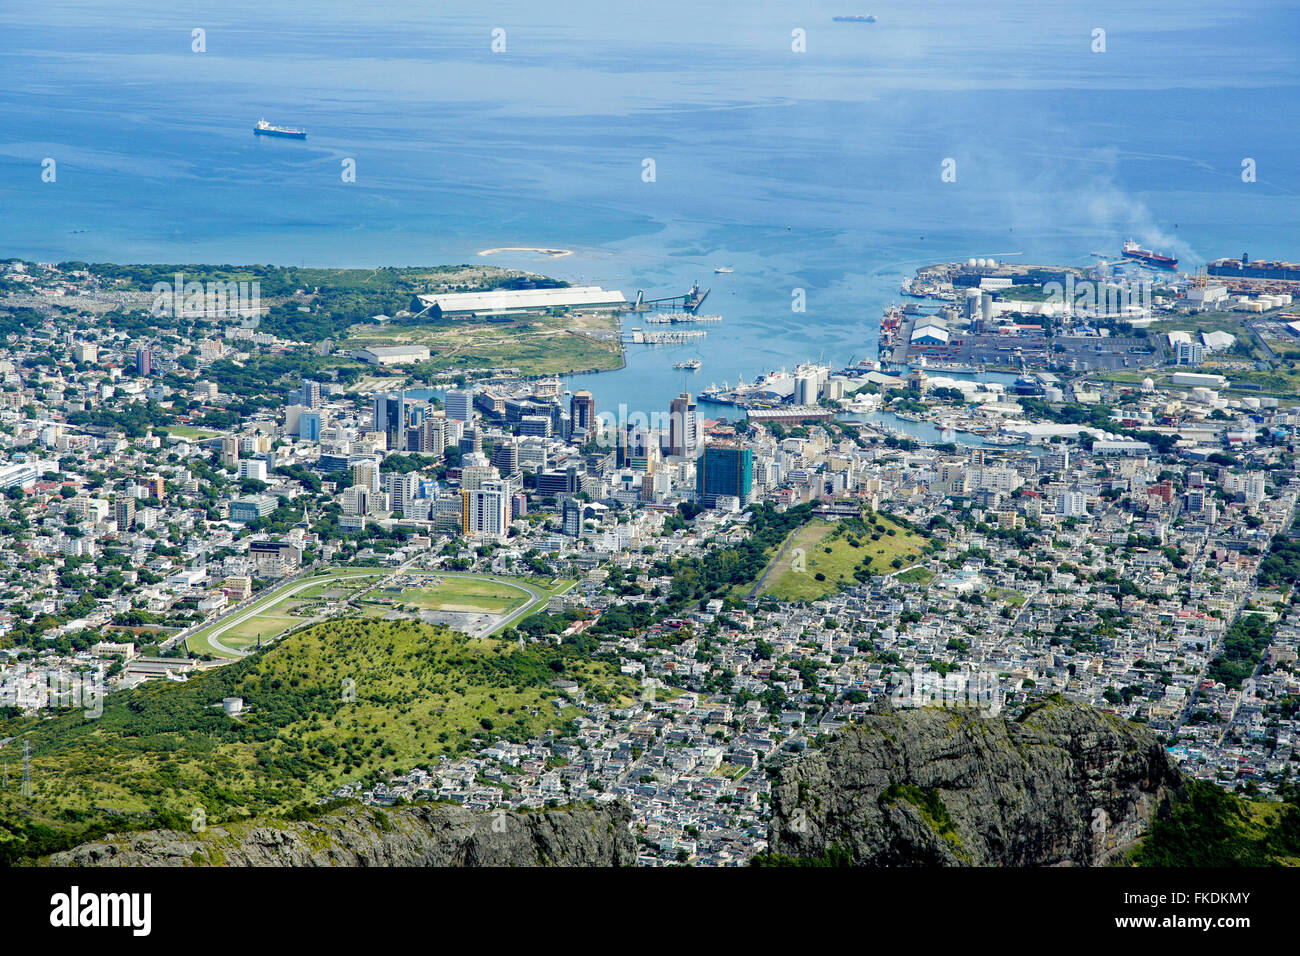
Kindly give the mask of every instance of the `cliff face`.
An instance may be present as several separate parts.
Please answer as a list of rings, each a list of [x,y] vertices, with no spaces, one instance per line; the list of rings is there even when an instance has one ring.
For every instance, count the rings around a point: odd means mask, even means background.
[[[768,838],[772,852],[789,856],[819,857],[831,850],[846,853],[853,864],[873,866],[998,865],[1103,865],[1121,856],[1146,832],[1154,816],[1179,786],[1180,776],[1162,746],[1144,731],[1087,706],[1053,700],[1017,722],[967,711],[932,708],[872,714],[860,725],[845,728],[822,749],[785,768],[773,789],[773,817]]]
[[[351,804],[310,821],[210,826],[202,834],[163,830],[107,837],[49,857],[45,862],[57,866],[494,866],[630,866],[636,862],[635,842],[628,828],[631,815],[626,806],[581,807],[532,813],[475,813],[452,805],[418,805],[380,810]]]

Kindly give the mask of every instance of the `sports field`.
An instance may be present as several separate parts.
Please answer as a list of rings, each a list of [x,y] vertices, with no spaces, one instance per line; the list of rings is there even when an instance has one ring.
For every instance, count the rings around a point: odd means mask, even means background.
[[[196,654],[210,654],[217,658],[237,659],[257,644],[259,635],[264,642],[310,619],[291,613],[297,607],[325,601],[342,600],[380,579],[386,572],[375,569],[341,568],[288,583],[248,607],[224,616],[186,638],[187,649]]]

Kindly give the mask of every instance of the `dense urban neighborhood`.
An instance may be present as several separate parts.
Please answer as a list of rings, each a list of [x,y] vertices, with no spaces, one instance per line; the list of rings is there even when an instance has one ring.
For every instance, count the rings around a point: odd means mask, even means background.
[[[66,796],[67,753],[41,738],[42,724],[99,718],[120,694],[179,695],[209,673],[250,668],[304,639],[328,644],[332,628],[418,625],[417,640],[467,642],[455,653],[546,655],[543,675],[507,680],[474,713],[430,715],[431,743],[408,751],[381,734],[305,799],[379,805],[442,800],[485,812],[621,800],[631,807],[640,864],[742,865],[767,848],[771,778],[780,768],[881,707],[949,706],[1016,715],[1058,694],[1154,732],[1185,773],[1257,799],[1294,799],[1300,756],[1298,412],[1295,401],[1232,387],[1233,367],[1131,376],[1071,371],[969,378],[921,363],[799,367],[792,395],[747,403],[747,415],[685,391],[666,407],[605,412],[598,396],[546,372],[440,364],[423,344],[355,345],[356,329],[463,320],[441,313],[440,292],[471,315],[476,294],[526,310],[531,293],[517,275],[482,275],[388,293],[389,313],[289,270],[189,284],[161,268],[0,262],[0,713],[1,807],[40,793]],[[269,706],[234,694],[205,701],[215,719],[256,722]],[[371,674],[332,674],[346,704],[378,701]],[[1192,355],[1176,335],[1166,343],[1173,368]],[[579,335],[604,342],[597,321]]]

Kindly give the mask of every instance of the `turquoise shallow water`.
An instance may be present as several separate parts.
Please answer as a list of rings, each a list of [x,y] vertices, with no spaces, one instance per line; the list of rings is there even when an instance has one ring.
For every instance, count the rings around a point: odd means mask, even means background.
[[[503,246],[567,247],[576,255],[553,261],[516,253],[492,261],[624,290],[675,294],[698,278],[713,290],[705,310],[725,316],[700,347],[631,348],[625,371],[570,380],[594,391],[601,407],[661,408],[675,392],[818,358],[837,364],[873,354],[877,320],[903,276],[925,262],[979,255],[1078,263],[1132,235],[1191,264],[1227,254],[1298,259],[1297,83],[1290,55],[1300,16],[1290,3],[1094,3],[1082,14],[1039,3],[869,3],[878,24],[832,24],[843,3],[733,5],[723,2],[640,4],[491,2],[471,5],[306,3],[197,3],[180,13],[161,3],[56,1],[0,11],[0,222],[4,254],[46,260],[299,263],[360,266],[475,261],[477,250]],[[250,126],[260,117],[310,130],[306,143],[253,137]],[[673,371],[671,363],[697,353],[705,365],[698,373]],[[57,160],[57,183],[40,182],[43,158]],[[1092,30],[1106,29],[1107,52],[1090,53]],[[1257,182],[1240,181],[1242,158],[1256,160]],[[192,30],[205,29],[206,53],[191,53]],[[340,181],[341,162],[355,160],[357,182]],[[956,160],[956,182],[940,181],[941,162]],[[805,290],[807,311],[791,312],[793,289]],[[795,29],[805,30],[806,53],[790,50]],[[505,30],[505,51],[492,52],[492,30]],[[655,182],[641,180],[645,159],[655,160]]]

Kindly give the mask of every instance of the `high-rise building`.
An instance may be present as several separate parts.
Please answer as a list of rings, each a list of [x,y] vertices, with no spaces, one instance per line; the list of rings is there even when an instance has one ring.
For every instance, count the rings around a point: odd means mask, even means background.
[[[165,486],[165,482],[162,476],[158,475],[153,475],[140,478],[138,482],[144,490],[144,497],[149,498],[154,498],[160,501],[166,497]]]
[[[1081,517],[1087,515],[1087,497],[1085,493],[1077,491],[1066,491],[1057,495],[1056,504],[1057,513],[1066,517]]]
[[[135,500],[129,497],[118,497],[115,502],[115,524],[118,531],[128,531],[134,522],[135,512]]]
[[[520,465],[519,445],[516,439],[507,438],[497,441],[493,449],[491,464],[503,475],[512,475],[519,471]]]
[[[407,404],[404,392],[399,391],[394,393],[383,393],[375,395],[373,399],[373,431],[385,433],[387,439],[388,450],[405,451],[407,420]]]
[[[525,415],[520,418],[519,429],[519,434],[525,436],[550,437],[552,432],[551,420],[548,416],[534,415]]]
[[[584,440],[592,436],[595,425],[595,417],[596,413],[594,397],[590,391],[583,389],[574,392],[571,397],[570,406],[570,436],[579,435]]]
[[[152,375],[153,367],[153,354],[151,348],[144,346],[136,349],[135,358],[136,373],[140,376],[147,377]]]
[[[223,467],[233,469],[237,467],[240,455],[240,442],[238,436],[231,435],[221,437],[221,462]]]
[[[322,397],[321,383],[311,380],[304,379],[301,384],[300,395],[301,404],[305,405],[308,409],[320,409]]]
[[[352,463],[352,475],[353,485],[367,488],[373,493],[377,493],[380,489],[380,462],[375,459],[364,459]]]
[[[733,443],[705,445],[701,458],[697,464],[697,498],[707,507],[716,507],[718,498],[722,496],[736,497],[742,507],[749,503],[752,491],[752,450]]]
[[[313,441],[319,441],[323,425],[322,414],[318,411],[305,411],[300,414],[298,424],[298,436],[300,440]]]
[[[415,452],[427,455],[440,456],[444,454],[446,445],[446,427],[448,423],[446,419],[436,418],[425,418],[419,426],[409,429],[407,435],[407,451]]]
[[[385,489],[388,495],[390,510],[406,515],[408,503],[417,496],[419,485],[419,474],[413,471],[405,474],[390,473],[385,476]]]
[[[463,422],[468,422],[472,420],[472,414],[474,395],[473,390],[451,390],[446,393],[444,404],[446,417],[452,419]]]
[[[562,534],[571,537],[579,537],[582,531],[583,515],[583,502],[577,499],[565,498],[562,505]]]
[[[507,536],[510,521],[512,489],[509,481],[498,478],[486,478],[476,489],[462,489],[462,534],[468,537],[482,537],[502,542]]]
[[[649,473],[655,470],[659,457],[659,440],[657,435],[642,426],[628,423],[620,433],[617,448],[616,467],[633,469]]]
[[[684,392],[670,402],[669,440],[669,454],[678,457],[694,457],[698,448],[697,406],[695,401],[689,393]]]

